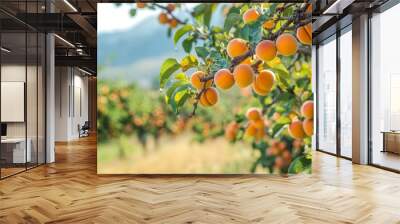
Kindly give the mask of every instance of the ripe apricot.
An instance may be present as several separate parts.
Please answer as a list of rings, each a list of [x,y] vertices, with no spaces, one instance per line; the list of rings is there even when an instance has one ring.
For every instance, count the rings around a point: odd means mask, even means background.
[[[262,70],[256,77],[253,83],[253,91],[259,95],[264,96],[268,94],[272,88],[275,82],[275,76],[273,72],[269,70]]]
[[[284,56],[289,56],[294,55],[297,51],[297,47],[298,49],[296,38],[292,35],[288,33],[284,33],[279,36],[276,41],[276,46],[278,53]]]
[[[269,30],[273,29],[275,26],[274,20],[268,20],[263,23],[263,28]]]
[[[222,89],[228,89],[232,87],[235,81],[234,80],[233,74],[227,69],[221,69],[215,74],[214,79],[214,81],[217,87],[221,88]]]
[[[169,22],[169,21],[168,17],[166,13],[160,13],[158,19],[160,24],[165,24]]]
[[[246,64],[240,64],[236,66],[233,73],[235,82],[240,88],[244,88],[248,86],[253,82],[254,76],[254,72],[251,66]]]
[[[198,72],[194,72],[191,77],[191,82],[192,86],[196,88],[197,89],[203,89],[204,85],[204,83],[200,80],[205,77],[206,74],[202,71],[196,71]],[[210,87],[212,84],[212,80],[208,80],[205,87]]]
[[[173,19],[169,20],[169,25],[171,28],[175,28],[178,24],[178,21],[176,19]]]
[[[306,13],[312,13],[312,4],[308,4],[307,8],[306,9]]]
[[[211,87],[205,89],[200,98],[200,104],[206,107],[215,105],[218,101],[218,93],[216,89]]]
[[[236,137],[237,133],[239,129],[239,124],[237,124],[237,123],[233,121],[227,125],[225,129],[225,136],[229,141],[233,141]]]
[[[256,136],[255,135],[256,140],[260,140],[264,137],[265,133],[265,131],[264,127],[260,128],[257,128],[256,126],[257,131]]]
[[[260,15],[256,9],[248,9],[243,15],[243,19],[244,23],[250,23],[256,21],[259,17]]]
[[[313,134],[313,120],[311,119],[305,119],[303,122],[303,127],[304,131],[307,136],[312,136]]]
[[[265,126],[264,121],[263,119],[260,119],[256,120],[251,120],[250,122],[258,129],[264,129]]]
[[[291,162],[292,158],[291,154],[288,150],[284,150],[282,154],[282,157],[286,166],[288,166]]]
[[[257,133],[257,129],[253,124],[249,124],[246,129],[245,131],[245,135],[249,137],[255,137]]]
[[[136,7],[142,9],[140,8],[145,8],[146,7],[146,3],[138,2],[136,3]]]
[[[277,51],[276,47],[274,42],[269,40],[263,40],[257,44],[255,51],[257,57],[262,60],[265,61],[270,61],[275,58]]]
[[[301,121],[297,120],[298,121],[293,121],[289,126],[289,133],[292,137],[297,139],[301,139],[305,137],[305,134],[303,129],[303,125]]]
[[[247,58],[241,62],[239,63],[242,64],[246,64],[251,65],[252,63],[251,57],[249,57]]]
[[[309,101],[304,102],[301,108],[301,112],[302,116],[303,116],[308,119],[312,119],[314,114],[314,108],[313,101],[309,100]]]
[[[227,46],[227,54],[232,58],[239,56],[244,54],[249,50],[247,44],[245,40],[239,38],[235,38],[235,39],[230,40]]]
[[[168,11],[171,12],[175,10],[176,6],[175,4],[171,3],[170,2],[167,6]]]
[[[311,23],[309,23],[305,25],[298,28],[296,34],[297,38],[302,44],[307,45],[311,45],[312,43],[312,27]]]
[[[285,166],[285,162],[283,158],[279,156],[280,157],[276,157],[275,160],[275,167],[279,169],[283,168]]]
[[[257,108],[252,107],[247,110],[246,115],[247,119],[253,121],[260,120],[262,116],[261,113],[261,111]]]

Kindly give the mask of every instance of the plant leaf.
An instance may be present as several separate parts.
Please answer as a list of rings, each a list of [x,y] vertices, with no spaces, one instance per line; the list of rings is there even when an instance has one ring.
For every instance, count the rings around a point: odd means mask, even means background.
[[[176,59],[172,58],[167,58],[163,63],[160,70],[160,88],[163,88],[165,84],[168,80],[172,74],[180,68],[180,65]]]
[[[179,40],[184,34],[188,33],[188,32],[193,30],[193,26],[189,24],[188,24],[184,26],[183,26],[176,31],[174,35],[174,44],[176,45]]]

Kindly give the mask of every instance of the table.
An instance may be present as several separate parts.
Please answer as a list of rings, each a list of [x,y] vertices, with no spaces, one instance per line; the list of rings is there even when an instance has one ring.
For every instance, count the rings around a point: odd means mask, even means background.
[[[389,152],[393,153],[400,154],[400,131],[384,131],[380,132],[383,134],[383,151],[381,152]]]
[[[4,138],[6,139],[1,139],[2,150],[1,155],[2,153],[2,159],[6,158],[5,159],[7,162],[17,164],[29,162],[31,162],[31,148],[32,142],[30,138],[24,139],[26,138]],[[25,150],[25,139],[27,143],[26,152]]]

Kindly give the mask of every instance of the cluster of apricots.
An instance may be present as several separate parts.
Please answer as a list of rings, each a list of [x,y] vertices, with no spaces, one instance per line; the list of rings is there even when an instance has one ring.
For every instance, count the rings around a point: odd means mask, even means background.
[[[231,121],[225,128],[225,138],[230,141],[234,141],[236,138],[238,132],[240,128],[240,125],[234,121]]]
[[[169,3],[165,8],[168,13],[162,12],[159,14],[158,19],[159,23],[162,24],[169,25],[170,28],[175,28],[178,24],[179,23],[178,20],[168,15],[170,14],[175,10],[176,6],[174,3]],[[136,6],[139,9],[144,8],[146,7],[146,3],[142,2],[138,2],[137,1]]]
[[[302,44],[311,45],[312,42],[311,29],[311,23],[298,27],[296,37],[289,33],[282,33],[277,37],[276,41],[270,40],[262,40],[256,45],[255,52],[255,56],[250,56],[234,67],[232,71],[225,68],[220,69],[214,74],[213,79],[206,79],[207,75],[202,71],[194,72],[191,77],[191,83],[197,90],[202,91],[199,101],[202,106],[212,106],[218,102],[218,92],[216,88],[212,87],[213,81],[219,89],[225,90],[229,89],[235,84],[240,88],[245,88],[251,85],[254,92],[259,95],[266,96],[271,90],[275,82],[275,76],[272,71],[258,68],[254,69],[252,65],[255,61],[267,62],[273,60],[277,55],[290,56],[295,55],[298,49],[298,39]],[[234,38],[228,42],[226,50],[229,57],[232,59],[248,54],[250,50],[249,45],[245,40],[238,38]],[[260,15],[257,9],[248,9],[243,15],[243,19],[244,23],[251,23],[257,21]],[[273,29],[275,26],[275,21],[271,19],[266,21],[262,26],[267,29]]]
[[[313,101],[307,101],[305,102],[304,102],[301,108],[301,114],[304,118],[304,120],[302,121],[296,118],[292,122],[289,126],[288,131],[289,129],[289,134],[294,138],[298,139],[302,139],[306,137],[307,136],[312,136],[313,134],[313,122],[314,106]]]
[[[245,131],[245,136],[255,138],[256,140],[260,140],[264,137],[265,133],[265,129],[266,123],[264,119],[260,110],[256,108],[249,108],[246,113],[246,117],[248,120],[248,124]]]
[[[280,169],[289,166],[292,160],[292,156],[290,151],[289,151],[285,142],[276,140],[273,140],[270,147],[266,150],[266,154],[269,156],[274,156],[275,158],[274,166],[276,169]]]

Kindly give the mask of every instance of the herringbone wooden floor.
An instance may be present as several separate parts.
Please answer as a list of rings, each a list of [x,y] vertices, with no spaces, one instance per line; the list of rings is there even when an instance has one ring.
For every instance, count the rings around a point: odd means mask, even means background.
[[[0,181],[0,223],[175,223],[326,223],[400,223],[400,175],[381,170],[373,167],[353,165],[348,161],[320,153],[315,153],[313,167],[314,173],[310,175],[294,176],[288,178],[275,176],[121,176],[96,176],[96,146],[95,137],[64,145],[57,145],[57,163],[40,167],[10,178]]]

